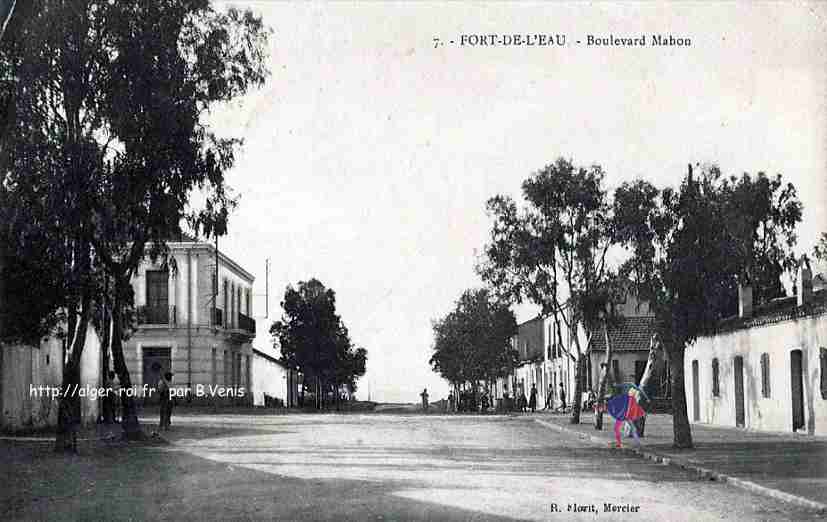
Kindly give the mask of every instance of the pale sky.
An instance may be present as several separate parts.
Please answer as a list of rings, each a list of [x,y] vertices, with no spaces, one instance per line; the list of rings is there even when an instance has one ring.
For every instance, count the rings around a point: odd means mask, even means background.
[[[578,164],[600,163],[608,173],[609,188],[639,176],[661,186],[678,184],[689,162],[716,162],[726,174],[763,171],[782,174],[796,185],[805,208],[799,246],[809,252],[820,231],[827,230],[827,9],[824,4],[565,4],[298,4],[247,1],[274,31],[270,52],[271,78],[263,89],[214,114],[213,124],[218,133],[243,137],[246,143],[227,181],[241,197],[220,248],[256,275],[257,348],[268,349],[268,325],[282,314],[279,305],[286,285],[315,277],[337,292],[337,307],[355,343],[368,349],[368,372],[360,382],[358,397],[391,402],[413,402],[426,386],[433,401],[447,395],[447,386],[427,365],[432,349],[431,321],[447,313],[464,289],[482,285],[474,270],[475,259],[488,237],[490,222],[484,209],[486,199],[501,192],[519,196],[520,182],[562,154]],[[566,34],[566,47],[463,47],[446,43],[462,34]],[[586,35],[628,37],[668,33],[692,39],[692,47],[586,47]],[[270,258],[270,318],[264,319],[265,259]],[[534,309],[524,306],[517,309],[519,321],[531,319]],[[435,36],[447,44],[434,49]]]

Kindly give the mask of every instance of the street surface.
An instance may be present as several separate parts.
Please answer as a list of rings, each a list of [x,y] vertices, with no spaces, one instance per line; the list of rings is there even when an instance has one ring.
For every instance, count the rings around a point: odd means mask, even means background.
[[[544,427],[528,416],[460,416],[371,414],[357,415],[279,415],[202,414],[174,416],[169,445],[90,448],[80,457],[55,456],[45,448],[32,448],[22,443],[0,443],[0,453],[8,463],[0,475],[7,488],[0,496],[4,507],[0,519],[145,519],[208,520],[223,519],[324,520],[790,520],[818,519],[813,512],[715,482],[703,481],[687,472],[586,443]],[[604,512],[606,503],[629,512]],[[576,506],[593,512],[568,511]]]

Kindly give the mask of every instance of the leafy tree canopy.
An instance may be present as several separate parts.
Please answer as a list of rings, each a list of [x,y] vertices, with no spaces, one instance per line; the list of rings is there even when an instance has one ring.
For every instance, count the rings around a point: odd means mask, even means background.
[[[510,339],[517,331],[516,319],[507,305],[494,302],[486,289],[465,291],[456,303],[455,309],[443,318],[434,322],[434,352],[430,360],[431,367],[451,383],[474,382],[493,379],[507,374],[517,361],[517,353],[511,346]]]
[[[298,287],[287,286],[281,305],[284,311],[282,319],[273,323],[270,330],[277,348],[281,350],[281,359],[288,367],[303,372],[305,383],[320,383],[326,389],[331,386],[348,385],[354,391],[357,378],[364,375],[368,351],[352,344],[348,332],[335,308],[335,291],[327,288],[317,279],[299,282]]]

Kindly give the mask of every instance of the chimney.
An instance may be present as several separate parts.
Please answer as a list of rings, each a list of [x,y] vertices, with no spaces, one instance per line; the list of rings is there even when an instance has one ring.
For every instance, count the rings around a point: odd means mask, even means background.
[[[753,311],[753,292],[751,284],[740,284],[739,282],[738,290],[739,318],[751,318]]]
[[[811,302],[813,294],[813,286],[812,273],[809,261],[805,254],[799,264],[799,271],[797,281],[797,306],[801,307]]]

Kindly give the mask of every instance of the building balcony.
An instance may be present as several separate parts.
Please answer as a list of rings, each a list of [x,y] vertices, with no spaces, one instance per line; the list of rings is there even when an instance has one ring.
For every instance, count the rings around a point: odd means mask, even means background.
[[[239,313],[238,318],[238,328],[244,330],[254,335],[255,335],[256,331],[256,323],[254,319],[243,314]]]
[[[215,327],[224,326],[224,321],[223,310],[218,308],[212,308],[212,314],[211,325]]]
[[[176,323],[176,311],[175,306],[158,305],[152,306],[140,306],[137,310],[138,321],[140,325],[167,325],[174,326]]]

